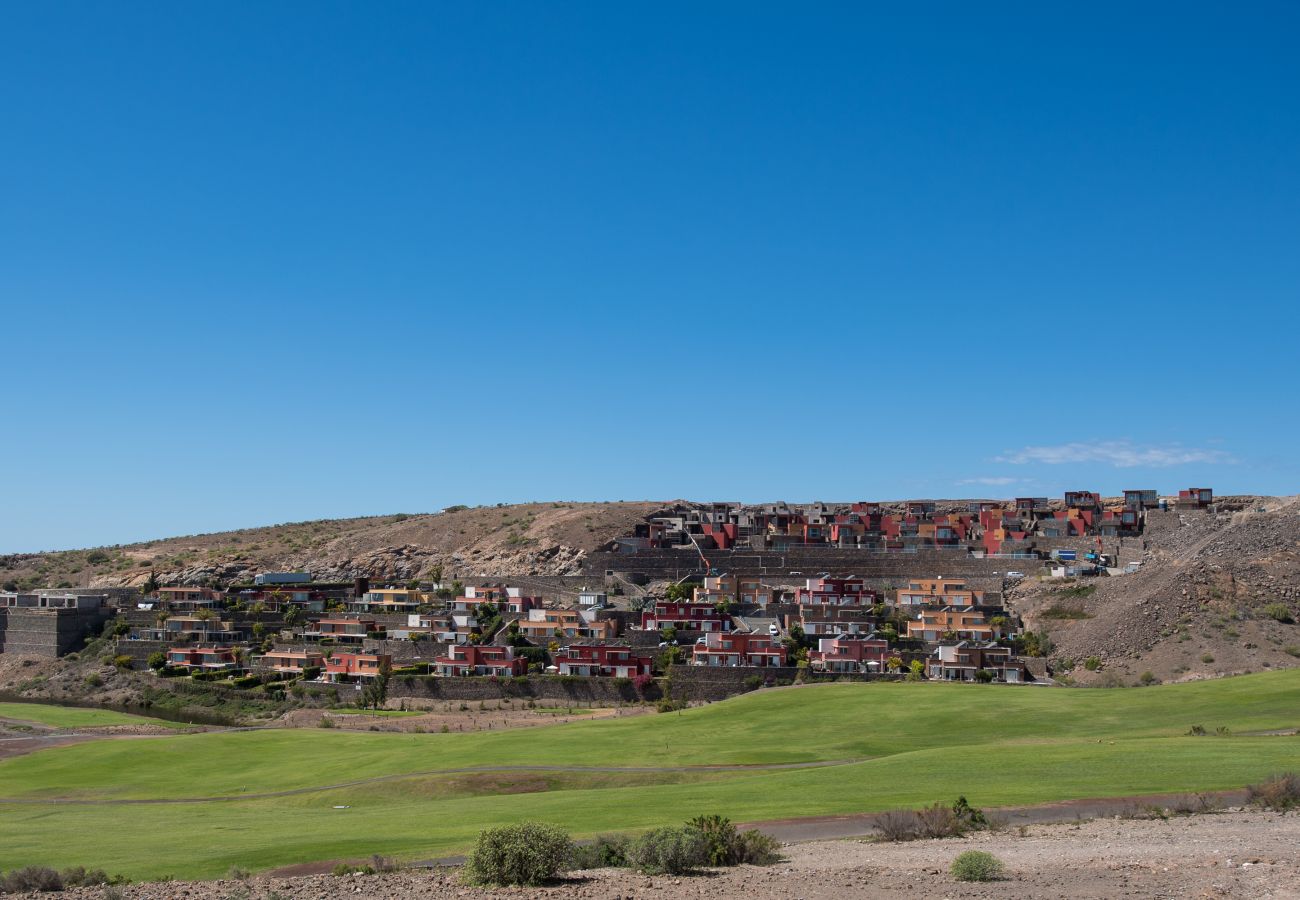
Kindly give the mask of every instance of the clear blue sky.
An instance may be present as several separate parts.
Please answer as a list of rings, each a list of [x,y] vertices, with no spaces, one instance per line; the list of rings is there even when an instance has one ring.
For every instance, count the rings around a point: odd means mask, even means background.
[[[282,521],[537,499],[862,499],[1211,486],[1223,492],[1297,492],[1297,304],[1300,273],[1300,15],[1295,4],[977,4],[165,3],[5,3],[0,8],[0,301],[5,365],[0,463],[0,552],[92,545]]]

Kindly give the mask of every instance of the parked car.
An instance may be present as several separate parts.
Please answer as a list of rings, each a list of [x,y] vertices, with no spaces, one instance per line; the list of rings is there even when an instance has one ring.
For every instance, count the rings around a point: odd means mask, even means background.
[[[1024,573],[1016,571],[1008,571],[1005,577],[1008,579],[1022,579],[1026,576]]]

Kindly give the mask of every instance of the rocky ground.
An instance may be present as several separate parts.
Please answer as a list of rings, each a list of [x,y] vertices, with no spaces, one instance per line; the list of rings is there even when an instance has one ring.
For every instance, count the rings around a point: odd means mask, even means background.
[[[538,503],[451,509],[440,513],[313,521],[165,539],[107,548],[0,556],[0,585],[8,588],[140,586],[152,570],[163,584],[202,584],[213,578],[224,582],[250,580],[258,572],[306,569],[320,581],[364,576],[383,581],[426,577],[440,565],[448,576],[486,574],[508,576],[579,574],[584,555],[620,534],[630,533],[635,524],[662,507],[662,503],[637,501],[610,503]]]
[[[1241,898],[1251,900],[1300,897],[1300,816],[1234,810],[1226,812],[1161,820],[1102,819],[1067,825],[1036,825],[961,839],[891,844],[852,840],[814,842],[787,846],[785,861],[774,866],[712,871],[695,877],[648,877],[615,869],[576,873],[559,885],[538,889],[478,890],[460,884],[455,870],[410,871],[373,876],[260,878],[243,881],[134,885],[121,888],[121,897],[143,900],[271,900],[329,900],[333,898],[454,898],[523,897],[562,900],[679,900],[743,896],[755,900],[833,900],[839,898],[956,897],[989,898]],[[989,883],[964,885],[947,874],[952,858],[969,849],[989,850],[1006,864],[1005,878]],[[103,898],[103,888],[68,891],[66,897]]]
[[[1300,625],[1275,619],[1269,612],[1284,609],[1292,620],[1300,620],[1300,498],[1253,498],[1234,513],[1152,514],[1148,519],[1141,570],[1131,575],[1085,579],[1068,585],[1027,580],[1010,592],[1008,602],[1034,630],[1047,630],[1055,646],[1053,668],[1084,684],[1133,683],[1146,671],[1162,681],[1183,680],[1300,665]],[[1058,619],[1043,614],[1054,606],[1074,609],[1087,618]],[[1090,671],[1082,664],[1095,656],[1100,667]]]

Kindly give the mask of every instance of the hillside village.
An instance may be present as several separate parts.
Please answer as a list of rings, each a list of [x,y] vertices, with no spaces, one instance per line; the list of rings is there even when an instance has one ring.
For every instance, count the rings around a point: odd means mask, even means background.
[[[820,678],[901,678],[1014,683],[1087,681],[1112,660],[1104,651],[1064,658],[1055,644],[1093,627],[1098,614],[1087,608],[1099,585],[1139,583],[1161,565],[1143,537],[1174,525],[1181,531],[1250,508],[1239,500],[1217,501],[1209,488],[1189,488],[1165,498],[1153,490],[1131,490],[1110,501],[1093,491],[1071,491],[1055,502],[1038,496],[999,501],[815,504],[679,504],[654,509],[619,535],[583,552],[584,574],[510,577],[433,570],[405,580],[324,579],[309,571],[270,572],[224,584],[209,576],[167,584],[153,572],[142,586],[0,591],[0,653],[56,658],[77,650],[86,639],[101,633],[111,641],[114,667],[280,694],[290,687],[332,690],[344,684],[373,700],[376,686],[414,696],[435,679],[613,679],[624,699],[662,699],[665,685],[693,698],[715,698],[753,687]],[[1294,620],[1297,595],[1283,583],[1267,615],[1277,625]],[[1102,621],[1100,626],[1121,634],[1128,625]],[[1293,646],[1273,637],[1279,650]]]

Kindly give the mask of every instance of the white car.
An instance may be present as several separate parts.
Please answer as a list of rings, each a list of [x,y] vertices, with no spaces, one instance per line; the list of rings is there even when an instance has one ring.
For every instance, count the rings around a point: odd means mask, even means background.
[[[1022,579],[1025,577],[1024,573],[1015,571],[1008,571],[1005,577],[1008,579]]]
[[[775,624],[771,624],[769,627],[769,632],[771,636],[775,637],[779,635],[780,631],[779,627]]]

